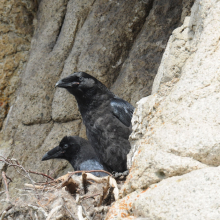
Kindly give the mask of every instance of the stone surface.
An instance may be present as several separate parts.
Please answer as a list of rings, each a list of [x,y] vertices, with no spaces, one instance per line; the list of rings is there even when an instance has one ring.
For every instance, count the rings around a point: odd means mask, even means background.
[[[11,150],[11,143],[12,145],[11,141],[6,142],[0,141],[1,148],[0,149],[0,155],[6,158],[9,157]],[[4,163],[0,161],[0,170],[3,170],[5,166],[5,165]]]
[[[127,196],[122,199],[120,199],[114,203],[107,214],[105,219],[107,220],[112,219],[125,219],[130,218],[128,219],[133,219],[132,216],[132,205],[135,200],[141,195],[138,194],[142,191],[140,190],[138,190],[134,192]]]
[[[128,57],[124,63],[120,72],[119,76],[113,86],[112,89],[116,94],[134,104],[143,97],[151,94],[152,87],[153,81],[157,72],[164,51],[169,37],[173,30],[175,28],[180,25],[181,21],[181,13],[184,18],[187,12],[187,8],[190,9],[194,1],[195,0],[185,1],[179,0],[175,0],[163,1],[157,0],[153,2],[152,9],[141,31],[133,45]]]
[[[136,38],[144,23],[145,19],[148,15],[152,7],[152,0],[147,1],[146,5],[143,1],[136,0],[122,1],[107,1],[99,0],[94,2],[93,6],[89,8],[90,10],[83,24],[82,28],[78,30],[73,46],[64,66],[61,78],[65,77],[76,71],[83,71],[93,75],[106,85],[107,87],[111,86],[117,77],[122,66]],[[54,120],[60,120],[73,119],[78,112],[77,105],[72,100],[72,96],[68,94],[65,90],[58,88],[54,96],[52,114]]]
[[[0,33],[1,37],[0,42],[0,130],[3,122],[15,98],[14,94],[19,84],[21,77],[22,71],[28,58],[28,52],[30,48],[30,42],[33,35],[34,27],[34,19],[36,15],[37,5],[34,0],[23,1],[21,0],[0,0]]]
[[[64,136],[69,135],[75,136],[79,135],[79,129],[81,122],[79,119],[74,121],[65,123],[49,123],[45,124],[28,126],[20,125],[18,131],[15,135],[16,140],[13,144],[9,145],[14,149],[8,156],[18,159],[21,164],[28,170],[39,171],[45,173],[49,171],[51,176],[55,178],[59,175],[61,175],[73,170],[72,166],[66,161],[57,159],[45,161],[41,161],[41,159],[46,152],[58,145],[61,140]],[[19,176],[13,167],[9,167],[6,172],[10,173],[10,177],[16,176],[16,182],[12,183],[10,192],[15,194],[16,190],[12,187],[22,185],[23,181],[22,176]],[[42,181],[41,176],[37,176],[35,180]],[[1,148],[5,146],[3,144],[0,149],[4,150]],[[35,138],[32,137],[35,136]]]
[[[154,81],[152,95],[139,101],[132,120],[133,132],[130,137],[132,149],[128,156],[128,160],[131,167],[129,175],[121,191],[121,197],[126,196],[114,206],[109,213],[119,213],[123,212],[117,207],[123,207],[124,202],[132,195],[141,189],[145,190],[130,201],[131,207],[125,219],[130,217],[134,219],[142,218],[151,219],[218,219],[220,214],[218,207],[219,195],[218,191],[220,166],[220,141],[218,133],[219,129],[219,88],[220,50],[219,43],[220,33],[216,31],[220,26],[220,1],[197,0],[191,9],[191,16],[186,17],[182,26],[174,30],[169,40],[156,77]],[[122,219],[116,215],[108,219]]]
[[[134,161],[129,177],[124,187],[125,193],[133,191],[140,188],[146,189],[153,181],[157,182],[159,179],[155,174],[162,163],[164,177],[180,175],[195,169],[200,169],[205,165],[218,166],[220,163],[220,141],[218,133],[219,129],[219,113],[220,105],[218,104],[220,87],[219,78],[220,61],[218,63],[220,53],[219,44],[219,33],[215,31],[220,25],[219,19],[220,3],[216,2],[215,7],[211,7],[212,3],[208,1],[196,1],[193,7],[191,16],[186,18],[183,25],[174,31],[169,41],[160,66],[157,77],[154,82],[153,89],[154,94],[138,102],[138,104],[133,121],[134,130],[130,137],[132,145],[132,150],[129,155],[129,162]],[[147,181],[154,175],[152,182]],[[164,173],[171,173],[168,176]],[[142,152],[138,154],[138,149]]]
[[[219,175],[220,177],[220,167],[216,168],[209,168],[191,172],[182,176],[173,177],[165,180],[156,185],[152,185],[147,191],[141,193],[138,199],[132,204],[133,215],[137,217],[142,217],[146,218],[150,220],[169,219],[175,219],[179,220],[190,219],[199,220],[203,219],[209,220],[220,219],[220,212],[219,208],[220,202],[219,186],[220,182]]]
[[[40,172],[46,172],[49,168],[52,176],[56,176],[68,171],[71,167],[64,161],[55,160],[41,162],[42,155],[49,149],[57,145],[61,138],[66,135],[79,135],[86,138],[85,127],[81,122],[81,118],[74,97],[67,93],[64,89],[54,88],[55,83],[61,78],[75,71],[85,71],[95,76],[118,95],[129,101],[133,104],[142,97],[150,94],[154,76],[158,67],[169,36],[174,28],[182,24],[184,17],[189,14],[189,10],[193,0],[187,1],[132,0],[127,1],[119,0],[88,0],[41,0],[33,2],[39,4],[36,19],[31,23],[28,19],[24,19],[29,26],[23,25],[21,17],[13,21],[21,37],[21,31],[27,33],[34,28],[34,33],[30,44],[24,45],[21,40],[27,39],[22,37],[17,40],[20,46],[16,46],[17,51],[26,51],[25,56],[21,55],[24,64],[28,54],[28,63],[22,67],[22,76],[13,99],[3,116],[8,115],[4,122],[1,134],[4,140],[1,144],[0,151],[7,145],[8,149],[7,156],[16,158],[28,169],[38,170]],[[11,184],[11,194],[15,193],[16,189],[22,185],[22,179],[12,167],[5,169],[13,180]],[[6,58],[5,70],[17,70],[17,64],[21,58],[15,56]],[[20,0],[22,11],[27,3],[28,12],[36,13],[28,0]],[[181,164],[188,164],[189,159],[182,159],[181,155],[178,163],[171,163],[181,168]],[[13,86],[6,86],[7,90],[14,91],[17,87],[16,78],[12,77]],[[199,162],[191,160],[195,166],[202,166]],[[13,49],[13,45],[8,44],[9,54]],[[193,169],[191,163],[188,169],[182,169],[186,172]],[[139,125],[135,130],[145,131]],[[158,156],[165,153],[158,150]],[[168,177],[173,170],[169,168]],[[30,47],[30,54],[26,53]],[[140,133],[139,137],[145,136]],[[137,121],[143,120],[140,117]],[[157,172],[155,168],[153,172]]]
[[[183,157],[177,156],[171,153],[168,153],[158,149],[154,146],[146,144],[144,141],[139,143],[141,147],[138,149],[137,156],[137,160],[136,157],[130,170],[130,174],[127,178],[125,183],[122,188],[121,192],[121,196],[127,195],[137,189],[145,189],[151,185],[169,177],[182,175],[197,169],[201,169],[207,167],[207,165],[201,163],[188,157]]]
[[[220,178],[219,180],[220,172],[220,167],[212,167],[194,171],[187,174],[166,179],[157,184],[153,184],[147,189],[143,191],[138,190],[128,195],[114,203],[106,216],[106,220],[115,219],[134,219],[157,220],[163,219],[166,220],[174,219],[179,220],[191,219],[196,220],[214,220],[220,218],[219,201],[220,197],[219,190]]]
[[[169,0],[165,2],[154,0],[145,1],[139,0],[120,1],[92,0],[59,0],[55,2],[51,0],[33,1],[39,4],[36,18],[31,26],[26,27],[19,19],[13,21],[19,32],[23,31],[27,32],[34,29],[28,63],[23,69],[22,78],[16,93],[16,98],[9,107],[7,117],[4,121],[2,132],[2,136],[5,142],[11,141],[11,151],[7,154],[14,157],[31,169],[39,169],[39,171],[46,171],[50,168],[54,170],[54,175],[59,175],[69,169],[66,162],[50,161],[44,163],[40,161],[44,152],[55,145],[64,136],[68,134],[75,134],[86,138],[85,127],[81,122],[81,118],[74,97],[67,93],[64,89],[54,88],[55,83],[61,78],[75,71],[85,71],[93,75],[103,82],[106,86],[111,87],[117,79],[118,75],[126,77],[126,73],[132,74],[126,70],[126,66],[130,64],[136,67],[135,74],[146,77],[137,82],[134,87],[130,88],[134,95],[133,102],[139,99],[138,94],[140,90],[149,91],[152,81],[139,87],[138,84],[143,82],[148,76],[152,79],[153,75],[149,71],[144,74],[145,70],[149,70],[155,63],[155,70],[159,64],[161,56],[171,31],[181,23],[183,14],[187,14],[187,6],[189,11],[190,2]],[[131,101],[130,94],[122,96],[122,91],[117,90],[119,83],[117,82],[112,90],[127,100]],[[6,68],[16,68],[16,62],[8,59],[6,63]],[[158,56],[153,56],[150,63],[148,59],[155,51],[159,51]],[[30,47],[21,46],[27,51]],[[154,32],[158,37],[153,40]],[[28,10],[34,10],[30,4]],[[128,86],[124,84],[123,88],[127,90]],[[15,173],[10,170],[14,179]],[[140,92],[141,97],[145,94]],[[162,42],[157,45],[158,41]],[[28,20],[27,24],[31,24]]]

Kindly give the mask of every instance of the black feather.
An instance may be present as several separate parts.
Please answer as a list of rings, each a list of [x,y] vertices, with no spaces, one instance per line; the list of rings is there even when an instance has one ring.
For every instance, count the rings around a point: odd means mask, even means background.
[[[134,111],[134,107],[129,103],[122,99],[118,98],[113,98],[110,103],[112,110],[113,114],[125,125],[128,127],[131,125],[131,119]]]
[[[105,167],[100,161],[92,146],[90,145],[88,141],[84,139],[77,136],[66,136],[61,140],[60,145],[56,147],[49,151],[43,156],[42,161],[52,159],[63,159],[67,160],[71,164],[75,171],[84,170],[104,170],[108,171]],[[107,174],[99,172],[95,172],[94,175],[99,176],[104,176]]]
[[[108,170],[120,172],[127,170],[127,155],[130,150],[130,144],[128,140],[131,130],[131,120],[134,109],[133,106],[124,100],[117,97],[105,86],[102,83],[92,76],[83,72],[77,72],[57,82],[56,86],[66,88],[76,98],[80,112],[82,116],[86,129],[88,140],[99,156],[101,162],[106,166]]]

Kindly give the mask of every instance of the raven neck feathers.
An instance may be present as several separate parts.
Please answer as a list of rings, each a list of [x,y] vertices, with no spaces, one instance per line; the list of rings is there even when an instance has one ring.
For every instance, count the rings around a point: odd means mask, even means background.
[[[83,117],[86,113],[88,111],[95,109],[100,106],[103,102],[103,101],[108,100],[112,98],[114,98],[114,94],[106,87],[101,83],[99,82],[97,82],[97,86],[95,87],[93,87],[85,92],[80,92],[80,91],[74,95],[77,101],[80,112],[82,116]]]

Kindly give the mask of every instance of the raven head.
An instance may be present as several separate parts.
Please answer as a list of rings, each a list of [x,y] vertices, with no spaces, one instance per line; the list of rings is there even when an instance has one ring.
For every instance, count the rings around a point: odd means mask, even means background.
[[[68,136],[70,137],[66,136],[61,140],[60,145],[56,147],[49,151],[42,157],[42,161],[59,158],[60,159],[65,159],[69,161],[71,161],[78,153],[80,149],[80,145],[78,143],[74,138],[75,137]]]
[[[96,79],[92,76],[84,72],[75,72],[69,76],[58,81],[55,86],[67,89],[70,93],[74,95],[80,92],[83,93],[88,92],[86,91],[90,90],[95,87],[98,81],[97,79]]]

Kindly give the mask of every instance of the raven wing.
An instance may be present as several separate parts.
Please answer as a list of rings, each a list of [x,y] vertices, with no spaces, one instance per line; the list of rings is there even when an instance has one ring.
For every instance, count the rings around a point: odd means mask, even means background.
[[[134,111],[134,107],[129,103],[122,99],[118,98],[113,98],[110,103],[111,109],[113,113],[113,115],[117,117],[122,123],[128,127],[130,127],[131,121],[132,116]]]

